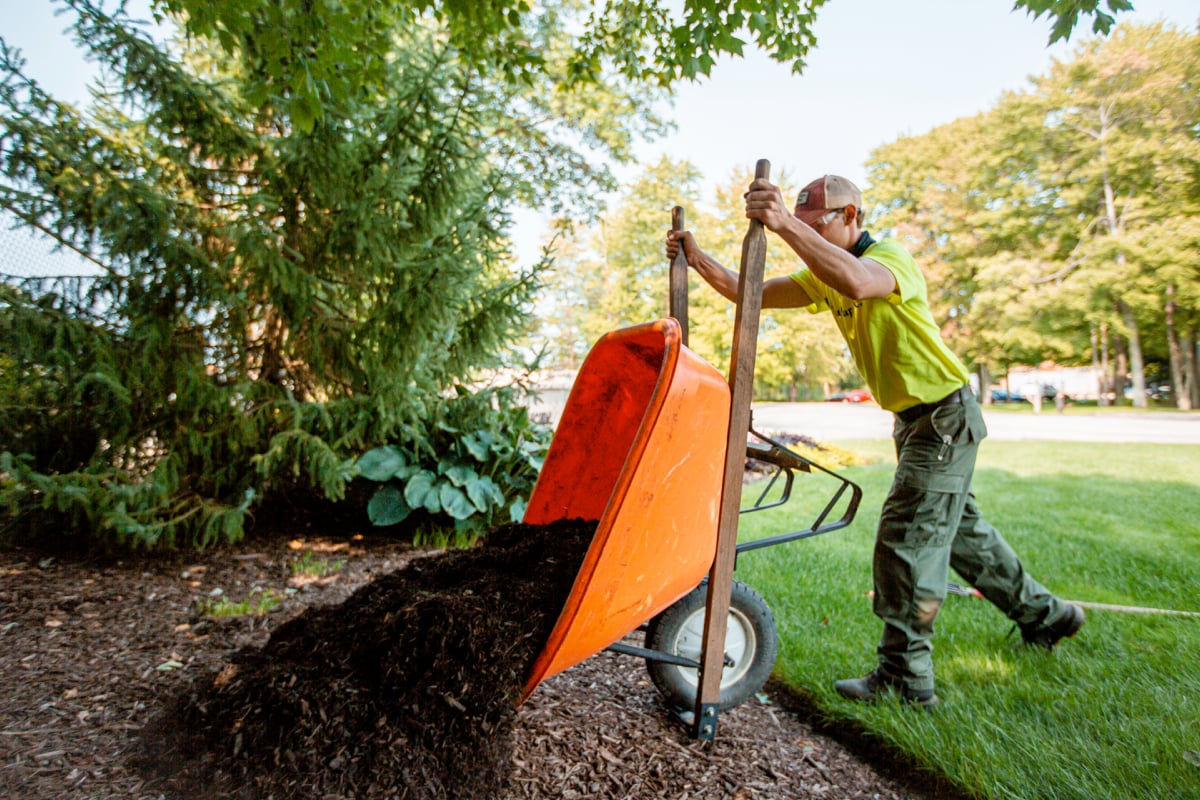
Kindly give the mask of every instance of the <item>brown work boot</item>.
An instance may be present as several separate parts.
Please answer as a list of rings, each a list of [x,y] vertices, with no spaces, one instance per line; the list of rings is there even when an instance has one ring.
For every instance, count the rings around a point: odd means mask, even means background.
[[[881,696],[897,692],[904,703],[928,709],[941,702],[932,689],[913,689],[905,687],[901,682],[887,678],[876,670],[862,678],[835,681],[835,689],[842,697],[874,704]]]
[[[1062,639],[1074,636],[1083,626],[1085,622],[1085,615],[1083,609],[1069,602],[1066,606],[1066,613],[1055,623],[1048,625],[1035,625],[1027,627],[1021,626],[1021,635],[1024,644],[1037,646],[1051,651]]]

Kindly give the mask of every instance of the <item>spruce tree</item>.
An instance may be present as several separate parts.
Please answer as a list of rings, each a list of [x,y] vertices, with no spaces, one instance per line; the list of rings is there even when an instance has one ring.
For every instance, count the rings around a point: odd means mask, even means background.
[[[5,355],[0,406],[0,492],[11,516],[55,512],[110,542],[151,547],[183,543],[202,546],[242,535],[246,511],[271,492],[311,491],[340,498],[359,453],[384,441],[420,442],[437,422],[453,389],[482,367],[493,366],[526,319],[539,268],[515,270],[504,238],[510,179],[488,159],[483,143],[490,131],[475,109],[489,108],[485,90],[428,29],[416,25],[401,36],[379,81],[332,107],[306,131],[293,124],[286,103],[251,102],[241,90],[248,65],[215,55],[203,69],[129,25],[84,2],[75,4],[77,38],[105,68],[107,92],[88,115],[57,102],[23,74],[19,55],[5,44],[0,52],[0,170],[0,206],[103,267],[99,278],[74,284],[40,281],[1,284],[0,345]]]

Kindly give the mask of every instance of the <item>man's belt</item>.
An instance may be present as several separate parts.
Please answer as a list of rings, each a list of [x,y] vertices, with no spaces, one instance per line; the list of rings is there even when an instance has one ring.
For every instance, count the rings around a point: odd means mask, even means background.
[[[897,417],[908,425],[942,406],[964,403],[969,398],[973,398],[973,393],[969,386],[963,386],[940,400],[932,403],[924,403],[913,406],[896,413]]]

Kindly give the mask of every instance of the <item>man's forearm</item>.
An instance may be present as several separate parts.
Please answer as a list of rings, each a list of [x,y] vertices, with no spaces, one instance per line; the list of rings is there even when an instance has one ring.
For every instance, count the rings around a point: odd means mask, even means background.
[[[814,231],[797,220],[776,232],[801,259],[819,280],[844,296],[855,300],[885,296],[895,289],[895,278],[884,267],[854,256],[848,251],[832,244]]]
[[[738,279],[738,274],[727,268],[705,253],[700,253],[692,266],[700,276],[722,296],[731,301],[737,301]]]

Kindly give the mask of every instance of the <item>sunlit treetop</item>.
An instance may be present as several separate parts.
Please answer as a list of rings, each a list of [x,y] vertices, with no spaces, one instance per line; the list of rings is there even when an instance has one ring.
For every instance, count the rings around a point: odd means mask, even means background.
[[[569,17],[579,32],[569,73],[571,81],[599,81],[611,73],[668,87],[680,80],[707,77],[721,55],[742,55],[747,46],[757,47],[801,73],[809,50],[816,45],[814,25],[823,0],[681,0],[607,0],[593,3],[577,0],[373,0],[153,0],[155,14],[180,14],[190,35],[213,37],[230,53],[239,55],[258,80],[257,98],[289,96],[298,124],[321,117],[325,105],[371,85],[382,73],[396,33],[423,19],[436,21],[463,60],[514,82],[526,80],[544,64],[533,34],[547,19]],[[1114,14],[1131,8],[1130,0],[1016,0],[1016,7],[1053,20],[1050,42],[1068,38],[1081,17],[1093,17],[1093,31],[1106,34],[1114,22]]]

